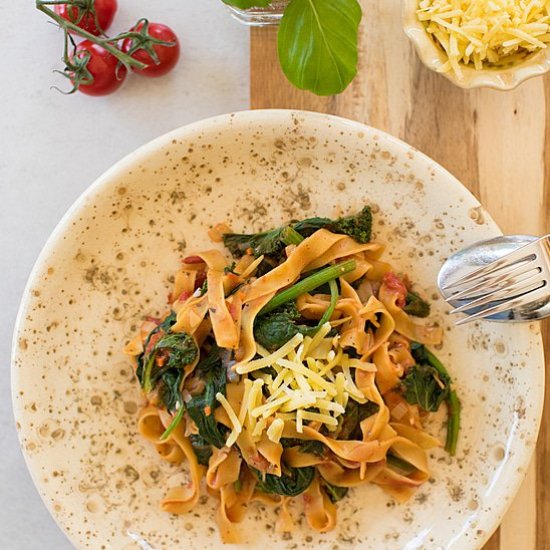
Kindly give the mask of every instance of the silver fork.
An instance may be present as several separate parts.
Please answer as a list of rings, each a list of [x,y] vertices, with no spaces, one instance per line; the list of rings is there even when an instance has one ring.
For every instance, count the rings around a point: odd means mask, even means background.
[[[443,287],[448,302],[458,300],[467,302],[462,305],[453,309],[451,313],[467,312],[473,309],[476,311],[455,323],[459,325],[539,301],[550,297],[550,235],[547,235],[465,275]]]

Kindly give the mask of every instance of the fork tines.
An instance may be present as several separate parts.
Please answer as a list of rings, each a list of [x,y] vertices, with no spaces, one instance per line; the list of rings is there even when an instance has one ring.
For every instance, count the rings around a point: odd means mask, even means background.
[[[467,312],[473,310],[469,316],[457,322],[457,325],[461,324],[519,307],[545,298],[550,297],[550,236],[547,235],[493,262],[471,272],[443,288],[448,294],[446,300],[455,302],[459,300],[464,303],[450,312],[452,313]]]

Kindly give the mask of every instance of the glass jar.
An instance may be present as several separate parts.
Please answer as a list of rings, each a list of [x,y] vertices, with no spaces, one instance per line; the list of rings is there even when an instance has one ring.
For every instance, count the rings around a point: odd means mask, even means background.
[[[251,26],[258,26],[277,25],[282,17],[284,11],[290,0],[273,0],[269,6],[265,7],[260,7],[245,9],[241,9],[226,5],[233,17],[242,23]]]

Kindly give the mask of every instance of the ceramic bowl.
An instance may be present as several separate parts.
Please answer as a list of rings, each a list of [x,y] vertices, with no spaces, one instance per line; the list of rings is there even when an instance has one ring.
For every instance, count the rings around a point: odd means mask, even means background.
[[[32,477],[49,510],[77,548],[150,549],[209,549],[222,547],[214,520],[215,500],[204,496],[191,515],[176,517],[160,511],[158,503],[169,487],[183,483],[186,472],[159,460],[154,449],[137,434],[136,423],[142,398],[131,367],[122,352],[123,344],[134,335],[144,315],[155,315],[164,309],[172,278],[182,256],[212,246],[205,232],[215,222],[228,221],[236,231],[266,229],[289,219],[358,211],[366,202],[373,207],[376,239],[387,244],[386,258],[400,271],[408,273],[433,301],[434,316],[445,328],[444,346],[437,352],[453,374],[464,410],[457,456],[451,459],[442,449],[430,453],[432,477],[406,505],[397,505],[376,486],[359,487],[339,506],[338,528],[324,535],[311,532],[303,522],[290,537],[273,533],[274,512],[253,504],[242,528],[243,548],[302,549],[392,549],[479,548],[495,529],[523,479],[536,442],[543,397],[544,364],[538,324],[507,325],[485,322],[454,328],[436,288],[436,276],[444,258],[466,245],[501,234],[477,200],[449,173],[410,146],[366,125],[326,115],[291,111],[251,111],[217,117],[180,128],[142,147],[112,167],[82,195],[56,228],[34,267],[22,302],[14,339],[12,376],[14,409],[21,443]]]
[[[462,67],[463,77],[459,78],[453,71],[442,72],[441,67],[447,62],[448,58],[442,49],[438,47],[423,25],[418,19],[416,13],[418,5],[418,0],[403,0],[403,8],[402,12],[404,31],[413,44],[420,59],[428,68],[443,75],[457,86],[467,89],[485,87],[503,90],[509,90],[516,87],[527,79],[544,74],[550,70],[550,49],[542,50],[529,56],[522,62],[506,68],[490,68],[479,70],[466,66]]]

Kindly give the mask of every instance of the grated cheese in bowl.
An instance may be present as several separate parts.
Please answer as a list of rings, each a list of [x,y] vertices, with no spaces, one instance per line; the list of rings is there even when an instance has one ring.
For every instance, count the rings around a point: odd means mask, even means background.
[[[547,48],[550,37],[550,0],[420,0],[418,3],[417,16],[437,45],[445,51],[448,60],[440,69],[441,73],[452,71],[461,79],[463,66],[471,66],[478,70],[493,67],[501,68],[521,62],[531,54]]]

